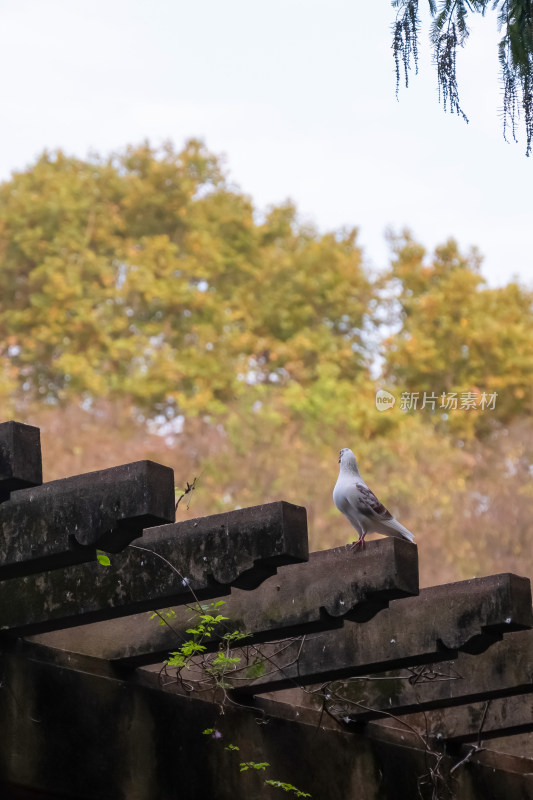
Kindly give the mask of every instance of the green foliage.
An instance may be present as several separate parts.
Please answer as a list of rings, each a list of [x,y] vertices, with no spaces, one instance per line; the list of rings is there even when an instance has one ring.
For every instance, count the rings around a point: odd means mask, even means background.
[[[176,613],[172,607],[163,612],[157,611],[150,614],[150,620],[154,619],[158,620],[160,626],[163,626],[167,624],[167,621],[176,617]]]
[[[337,364],[347,382],[359,378],[366,370],[361,330],[372,290],[364,271],[355,231],[324,235],[298,222],[294,207],[288,204],[271,210],[260,223],[248,198],[228,186],[218,160],[198,141],[190,141],[180,153],[168,145],[158,151],[146,144],[105,159],[80,160],[58,153],[45,153],[28,171],[19,173],[0,186],[0,374],[5,390],[52,403],[119,397],[151,415],[218,414],[253,387],[278,397],[292,383],[313,387],[325,362]]]
[[[222,652],[218,652],[215,658],[211,661],[209,666],[207,667],[207,671],[211,674],[223,674],[228,668],[235,664],[240,663],[240,657],[228,657]]]
[[[462,116],[464,120],[469,121],[460,106],[456,72],[456,59],[457,47],[464,45],[469,35],[468,16],[477,13],[484,15],[488,7],[497,12],[499,29],[503,32],[498,51],[503,87],[503,104],[504,138],[510,123],[513,138],[516,142],[516,122],[520,115],[520,104],[523,112],[526,137],[526,156],[530,155],[533,136],[533,7],[530,0],[471,0],[442,0],[439,4],[434,0],[428,0],[429,11],[433,19],[431,35],[439,89],[439,97],[443,102],[444,109]],[[418,0],[392,0],[392,6],[398,9],[393,30],[393,49],[396,68],[396,89],[398,93],[400,79],[400,67],[403,67],[407,87],[411,58],[418,70],[418,34],[420,26]]]
[[[385,379],[401,389],[473,388],[499,393],[496,420],[506,422],[524,412],[530,414],[531,336],[530,294],[514,283],[499,291],[484,287],[476,255],[463,256],[449,243],[438,249],[431,265],[425,263],[423,250],[411,238],[396,241],[389,285],[400,285],[399,306],[384,299],[381,280],[369,280],[354,230],[323,234],[301,224],[292,204],[274,207],[260,221],[248,198],[229,186],[218,161],[200,142],[190,141],[180,153],[168,145],[157,151],[146,144],[105,159],[80,160],[57,153],[43,155],[34,166],[0,185],[0,398],[20,406],[33,397],[52,403],[83,402],[85,408],[106,398],[120,402],[122,417],[162,422],[182,414],[190,431],[195,417],[208,426],[210,439],[221,424],[224,438],[220,453],[210,454],[202,482],[217,486],[243,465],[238,459],[253,450],[256,470],[248,476],[238,504],[264,501],[265,474],[273,472],[272,491],[278,494],[292,490],[285,450],[302,456],[312,440],[314,459],[326,459],[341,444],[397,435],[398,418],[377,411],[372,371],[377,353],[373,328],[388,310],[394,326],[400,310],[402,329],[385,344]],[[485,422],[478,421],[472,430],[483,433]],[[233,453],[230,464],[223,448]]]
[[[297,797],[310,797],[312,796],[308,793],[303,792],[296,787],[289,783],[281,782],[282,781],[267,779],[269,780],[265,780],[265,784],[281,789],[286,792],[292,792]]]
[[[205,635],[209,636],[220,622],[228,619],[227,617],[220,615],[214,616],[207,614],[199,614],[199,624],[194,628],[187,629],[186,632],[198,636]]]
[[[189,666],[193,658],[207,649],[200,642],[211,637],[228,618],[220,614],[215,616],[204,612],[218,608],[226,602],[219,600],[207,605],[197,605],[193,609],[197,621],[194,627],[189,628],[186,632],[192,635],[193,639],[183,643],[179,649],[170,654],[170,658],[166,662],[167,666],[176,667],[180,670]],[[229,650],[217,652],[214,659],[203,665],[203,669],[207,675],[214,679],[218,688],[224,690],[232,687],[224,682],[224,676],[228,670],[240,663],[241,658],[229,656]],[[311,795],[302,792],[291,784],[275,780],[266,780],[264,785],[269,785],[287,792],[292,792],[298,797],[311,797]],[[239,762],[239,769],[241,773],[249,771],[263,772],[270,766],[269,762],[258,762],[251,760]],[[247,635],[237,631],[231,631],[222,637],[229,649],[229,644],[239,640]],[[222,733],[215,728],[207,728],[202,731],[202,735],[208,736],[213,739],[222,739]],[[224,750],[231,752],[240,752],[239,746],[230,743],[224,746]],[[257,671],[257,664],[263,661],[257,657],[254,667]],[[161,616],[160,612],[155,612],[150,618]]]
[[[241,762],[239,766],[240,768],[240,772],[244,772],[250,769],[259,770],[264,770],[271,765],[267,762],[259,762],[250,761],[246,762]]]
[[[186,629],[186,633],[190,634],[192,638],[182,643],[178,649],[170,653],[166,663],[167,667],[175,667],[179,670],[190,667],[193,657],[206,652],[207,647],[203,642],[209,639],[216,633],[227,648],[225,652],[221,650],[203,666],[204,671],[215,680],[215,685],[223,689],[227,688],[224,678],[226,672],[241,661],[241,657],[233,657],[228,654],[230,644],[244,639],[249,635],[238,630],[221,633],[220,626],[229,619],[221,614],[214,615],[205,611],[219,609],[226,601],[219,600],[208,604],[197,605],[192,609],[194,613],[194,625]],[[167,619],[177,616],[173,609],[168,609],[166,613],[155,612],[150,615],[150,619],[158,618],[161,624],[167,624]]]
[[[107,554],[102,551],[97,549],[96,552],[96,557],[98,562],[103,566],[110,566],[111,562]]]
[[[280,789],[286,792],[292,793],[297,797],[311,797],[311,794],[302,791],[290,783],[274,779],[264,779],[264,785]],[[271,766],[269,762],[259,762],[251,760],[249,761],[243,761],[239,762],[239,771],[242,773],[250,771],[255,772],[264,772]],[[222,734],[214,728],[207,728],[202,733],[211,737],[219,739],[222,738]],[[231,743],[224,747],[224,751],[235,752],[240,752],[240,747]]]
[[[437,248],[431,261],[427,264],[424,251],[407,233],[394,241],[395,257],[389,276],[391,287],[396,287],[396,300],[399,304],[402,322],[401,330],[384,343],[385,375],[388,381],[410,392],[457,393],[470,392],[479,399],[483,393],[498,394],[494,409],[486,413],[447,409],[451,429],[464,434],[487,430],[497,422],[507,423],[520,414],[533,415],[530,386],[533,372],[533,293],[514,282],[497,289],[488,288],[479,272],[479,259],[475,251],[466,257],[460,254],[456,243],[452,239],[445,245]],[[440,422],[443,416],[431,413],[432,422]]]
[[[229,644],[237,642],[250,637],[251,635],[250,633],[239,631],[232,631],[222,635],[221,640]]]
[[[171,666],[183,666],[189,657],[197,653],[205,652],[206,647],[195,641],[188,641],[183,644],[178,651],[172,652],[170,658],[167,663]]]
[[[250,680],[258,678],[264,675],[266,670],[265,663],[264,659],[257,656],[250,665],[246,667],[245,673],[245,677]]]

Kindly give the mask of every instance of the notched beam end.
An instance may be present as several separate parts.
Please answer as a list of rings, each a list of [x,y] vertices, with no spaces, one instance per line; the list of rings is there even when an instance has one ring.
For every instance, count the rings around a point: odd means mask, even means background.
[[[483,653],[492,645],[502,640],[504,633],[508,633],[527,630],[533,628],[533,611],[530,579],[510,573],[504,573],[498,577],[499,583],[494,594],[494,616],[501,617],[482,627],[482,631],[469,639],[459,647],[461,651],[475,655]]]
[[[171,468],[149,460],[144,460],[93,474],[99,476],[99,483],[103,483],[102,478],[105,477],[107,485],[116,497],[116,525],[103,532],[81,526],[73,535],[80,545],[96,547],[110,553],[118,553],[126,547],[135,539],[142,536],[143,530],[174,521],[175,515],[174,473]]]
[[[529,579],[509,573],[500,574],[473,579],[456,584],[459,594],[454,598],[445,596],[446,586],[440,587],[443,593],[443,602],[448,602],[449,611],[457,617],[455,624],[444,631],[440,641],[445,648],[454,648],[473,654],[482,653],[493,643],[499,641],[503,633],[530,629],[533,625],[531,587]]]
[[[232,586],[243,590],[250,591],[257,589],[263,582],[277,574],[277,567],[265,565],[261,560],[254,562],[253,566],[236,577],[231,582]],[[222,586],[224,584],[218,584]]]
[[[268,505],[279,508],[280,522],[284,545],[283,552],[269,556],[267,555],[262,559],[264,564],[269,564],[276,567],[309,560],[307,513],[306,508],[286,501],[279,501]]]
[[[150,461],[141,461],[107,469],[66,478],[13,492],[8,500],[0,505],[0,580],[51,569],[56,569],[93,560],[95,548],[114,553],[122,551],[135,539],[142,535],[145,527],[153,528],[154,524],[174,520],[175,509],[173,469]]]
[[[359,622],[367,621],[382,609],[387,607],[391,600],[417,595],[419,590],[418,561],[417,545],[388,537],[366,543],[364,550],[355,552],[347,546],[311,554],[311,563],[319,567],[323,575],[328,581],[329,588],[320,607],[332,617],[342,617]],[[330,581],[329,567],[336,577],[336,582]]]
[[[191,562],[207,574],[213,582],[222,586],[231,584],[243,589],[254,589],[267,578],[275,574],[278,567],[308,560],[308,538],[306,508],[282,501],[271,503],[189,520],[145,531],[144,541],[157,548],[160,536],[173,536],[179,541],[184,553],[189,555]]]
[[[8,500],[11,492],[21,489],[42,484],[42,460],[39,428],[14,421],[0,423],[0,502]]]
[[[256,507],[258,516],[264,515],[265,534],[254,532],[254,538],[252,542],[253,559],[250,568],[232,579],[232,585],[242,590],[255,590],[266,580],[276,575],[279,567],[307,562],[309,558],[307,518],[306,508],[282,501]],[[270,537],[270,546],[267,538]]]
[[[491,630],[503,632],[517,631],[531,629],[533,626],[533,605],[530,579],[525,577],[519,576],[509,572],[506,576],[508,582],[509,608],[509,614],[503,624],[492,626]]]

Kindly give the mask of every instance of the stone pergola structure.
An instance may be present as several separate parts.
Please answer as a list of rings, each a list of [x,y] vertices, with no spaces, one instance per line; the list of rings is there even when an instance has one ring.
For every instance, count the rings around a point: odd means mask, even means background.
[[[476,800],[533,797],[533,757],[491,749],[491,739],[515,741],[533,731],[533,621],[530,580],[506,573],[419,590],[417,546],[394,538],[368,542],[361,552],[340,548],[308,554],[306,509],[283,501],[176,523],[173,471],[166,466],[143,461],[42,484],[40,433],[35,427],[8,421],[0,425],[0,797],[10,800],[65,798],[72,800],[240,800],[284,796],[283,787],[264,783],[267,776],[285,784],[287,796],[297,796],[295,787],[318,800],[416,798]],[[213,660],[221,639],[202,638],[204,667],[191,659],[176,681],[162,662],[190,637],[194,610],[221,598],[226,630],[247,632],[241,643],[223,640],[226,657],[239,654],[239,670],[227,670],[223,680],[200,691],[202,674],[214,675]],[[97,549],[111,554],[111,567],[102,566],[96,559]],[[149,617],[159,610],[161,625]]]

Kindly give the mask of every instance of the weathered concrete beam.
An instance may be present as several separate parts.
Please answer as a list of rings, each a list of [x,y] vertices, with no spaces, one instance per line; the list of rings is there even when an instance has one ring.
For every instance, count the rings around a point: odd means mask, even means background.
[[[503,738],[531,732],[533,728],[533,694],[499,698],[480,703],[403,715],[400,719],[392,709],[389,716],[367,722],[351,722],[349,717],[341,716],[341,703],[338,704],[338,712],[332,713],[334,706],[326,701],[326,695],[330,693],[330,686],[316,685],[316,691],[311,692],[298,688],[273,692],[259,695],[251,701],[255,709],[268,716],[298,721],[316,728],[322,727],[362,734],[370,738],[381,738],[384,733],[402,740],[414,737],[415,743],[428,743],[428,750],[446,750],[451,753],[457,744]],[[522,741],[522,753],[533,755],[533,750]],[[517,742],[515,753],[519,756],[520,750]],[[144,676],[144,669],[139,673]],[[533,762],[531,771],[533,779]],[[327,713],[324,708],[325,700]]]
[[[367,543],[363,551],[355,553],[348,548],[342,547],[310,554],[308,563],[283,566],[274,576],[267,579],[255,590],[252,598],[246,591],[235,588],[220,611],[230,619],[231,628],[252,633],[248,643],[342,626],[343,618],[368,620],[393,599],[416,594],[418,590],[418,569],[417,548],[409,542],[390,537]],[[144,615],[44,634],[35,639],[48,646],[118,661],[133,666],[161,661],[181,642],[187,640],[186,629],[190,627],[190,611],[177,607],[170,627],[155,625]],[[218,647],[218,641],[213,640],[213,647]]]
[[[392,714],[396,716],[427,711],[458,705],[462,705],[514,695],[533,693],[533,629],[505,635],[502,641],[495,643],[484,653],[477,655],[461,653],[452,664],[430,665],[337,682],[331,686],[331,706],[329,710],[334,716],[344,721],[361,722]],[[527,699],[522,697],[521,702],[527,706]]]
[[[180,523],[151,528],[123,552],[113,555],[111,567],[103,567],[95,561],[0,582],[0,630],[15,636],[48,631],[194,601],[194,597],[210,598],[229,593],[231,585],[252,589],[281,565],[308,558],[306,509],[282,501]]]
[[[8,499],[11,492],[27,487],[40,485],[42,481],[42,466],[40,436],[40,429],[33,426],[12,421],[0,423],[0,503]]]
[[[371,740],[372,747],[378,752],[387,753],[387,767],[396,780],[389,784],[387,798],[406,797],[413,798],[419,796],[420,785],[412,786],[412,792],[396,791],[405,779],[405,769],[413,771],[413,763],[403,763],[411,748],[424,752],[427,769],[424,774],[423,796],[428,798],[435,797],[447,797],[451,800],[470,800],[478,795],[481,800],[501,798],[516,800],[533,797],[533,763],[530,751],[525,756],[513,755],[484,748],[474,754],[469,744],[451,748],[445,747],[446,743],[434,740],[425,747],[419,732],[409,729],[399,721],[392,720],[386,725],[381,722],[368,723],[364,740]],[[433,769],[434,781],[430,780]]]
[[[111,552],[117,551],[142,534],[142,529],[174,520],[174,478],[172,469],[151,461],[140,461],[120,466],[46,483],[40,486],[19,490],[11,494],[10,499],[0,505],[0,580],[88,561],[93,558],[95,547]]]
[[[435,709],[428,714],[419,713],[406,715],[401,718],[408,726],[433,740],[451,743],[475,743],[481,741],[524,733],[533,732],[533,693],[525,695],[518,695],[465,705],[459,707]],[[376,729],[383,721],[378,722],[370,722],[367,727],[370,732]]]
[[[464,750],[450,757],[434,748],[430,754],[416,735],[400,725],[397,730],[379,728],[371,737],[343,730],[323,730],[320,723],[306,724],[273,716],[267,725],[257,725],[257,712],[229,705],[222,716],[215,704],[177,694],[175,685],[162,690],[154,673],[144,679],[144,670],[135,671],[129,680],[120,680],[107,664],[50,651],[25,645],[3,655],[0,700],[0,792],[5,798],[35,796],[83,798],[89,800],[132,798],[139,800],[196,800],[201,797],[222,800],[246,800],[254,796],[269,797],[265,777],[288,781],[321,800],[360,797],[385,800],[418,797],[418,785],[436,765],[450,789],[449,800],[485,800],[500,797],[510,800],[523,800],[533,795],[532,761],[486,750],[475,755],[448,780],[449,770],[467,754]],[[251,759],[270,763],[268,772],[239,772],[239,762]],[[207,727],[219,729],[222,738],[213,739],[201,733]],[[241,749],[237,752],[226,749],[229,743]],[[425,781],[429,797],[433,787]]]
[[[342,629],[324,632],[297,639],[280,647],[276,645],[262,646],[263,658],[267,658],[264,676],[250,681],[241,676],[233,682],[237,691],[250,694],[272,691],[298,684],[306,684],[456,658],[459,651],[474,653],[482,652],[505,632],[530,628],[533,624],[530,581],[509,573],[422,589],[419,596],[396,600],[365,624],[346,622]],[[258,653],[251,653],[249,662],[256,665]]]

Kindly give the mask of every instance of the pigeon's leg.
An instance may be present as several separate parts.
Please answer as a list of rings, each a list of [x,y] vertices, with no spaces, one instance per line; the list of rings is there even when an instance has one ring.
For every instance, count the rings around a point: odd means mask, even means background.
[[[362,531],[361,532],[359,538],[359,539],[351,544],[351,549],[354,551],[360,546],[363,551],[364,547],[364,539],[366,534]]]

